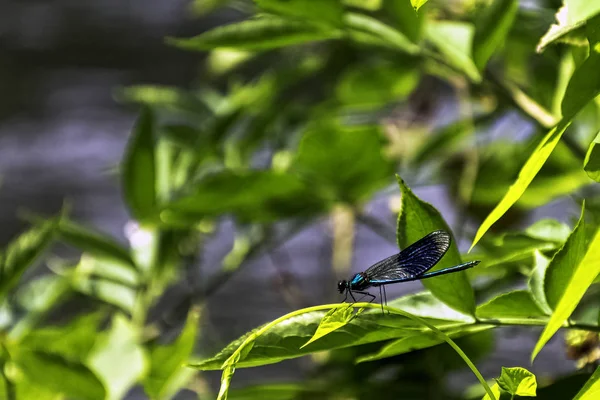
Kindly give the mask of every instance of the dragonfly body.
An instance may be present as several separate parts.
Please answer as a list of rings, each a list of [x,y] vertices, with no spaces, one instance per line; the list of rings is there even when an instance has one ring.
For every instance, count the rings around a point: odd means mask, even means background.
[[[473,261],[431,272],[426,272],[439,262],[450,246],[451,239],[448,233],[442,230],[433,232],[414,243],[399,253],[378,262],[373,265],[363,272],[358,273],[348,280],[342,280],[338,282],[338,292],[350,295],[355,302],[354,293],[370,296],[372,302],[376,296],[364,291],[371,287],[379,287],[383,292],[382,301],[385,297],[385,285],[402,282],[424,279],[460,271],[476,266],[480,261]]]

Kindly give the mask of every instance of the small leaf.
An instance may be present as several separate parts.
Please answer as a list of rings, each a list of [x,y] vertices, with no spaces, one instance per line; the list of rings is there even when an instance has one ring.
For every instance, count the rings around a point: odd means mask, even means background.
[[[57,220],[50,220],[37,226],[22,234],[10,243],[8,245],[4,252],[0,252],[0,299],[18,283],[21,276],[36,260],[44,251],[48,247],[52,240],[56,229]]]
[[[471,24],[463,22],[447,21],[430,21],[426,26],[425,31],[427,39],[437,47],[450,65],[466,74],[470,80],[477,83],[481,81],[481,76],[472,58],[472,46],[475,29]]]
[[[195,37],[187,39],[168,39],[169,44],[188,50],[236,49],[243,50],[265,50],[323,40],[336,39],[341,37],[341,31],[334,29],[327,29],[304,22],[275,18],[264,18],[244,21],[218,27]]]
[[[590,102],[600,94],[600,75],[596,72],[600,70],[600,53],[596,51],[592,50],[589,56],[574,72],[567,86],[561,106],[563,118],[572,118]]]
[[[346,325],[354,316],[354,308],[348,305],[344,305],[337,308],[332,309],[325,314],[313,336],[304,344],[299,348],[302,348],[324,336]]]
[[[345,25],[352,30],[367,35],[376,40],[381,41],[381,43],[410,54],[416,54],[420,52],[419,46],[411,42],[404,34],[388,25],[372,17],[363,14],[355,13],[346,13],[344,16]]]
[[[518,8],[519,0],[494,0],[491,6],[485,7],[483,13],[476,20],[476,26],[473,44],[473,58],[476,65],[480,71],[483,71],[489,59],[494,53],[504,42],[513,24]]]
[[[552,25],[546,33],[540,40],[535,51],[541,52],[550,44],[556,41],[568,33],[573,31],[579,28],[585,24],[587,20],[600,13],[600,2],[585,0],[564,0],[564,5],[558,11],[555,16],[557,23]]]
[[[429,0],[411,0],[411,3],[414,9],[417,11]]]
[[[579,219],[575,227],[561,248],[555,253],[546,270],[544,281],[544,291],[547,302],[551,309],[555,309],[563,295],[578,265],[584,256],[586,249],[586,233],[584,217],[585,207],[582,207],[581,214]]]
[[[584,169],[589,177],[597,182],[600,182],[600,146],[595,146],[600,143],[600,131],[595,138],[590,144],[584,161]]]
[[[88,357],[87,363],[90,367],[100,378],[107,390],[106,400],[121,399],[127,392],[145,373],[148,366],[145,352],[138,342],[139,333],[135,329],[133,325],[122,316],[117,314],[113,319],[111,327],[96,343]]]
[[[573,266],[575,269],[556,308],[536,345],[532,354],[532,361],[547,342],[569,317],[572,313],[589,287],[593,282],[600,272],[600,229],[597,229],[581,261]]]
[[[170,398],[178,392],[184,385],[194,371],[183,366],[185,362],[191,354],[195,343],[198,328],[198,324],[200,313],[196,310],[190,310],[186,323],[179,337],[171,344],[167,345],[155,344],[150,346],[150,370],[147,377],[144,380],[144,388],[149,397],[158,399],[163,398]]]
[[[540,142],[522,168],[516,180],[511,186],[500,202],[486,218],[479,228],[473,241],[469,251],[475,246],[492,225],[500,219],[512,205],[516,203],[533,180],[553,151],[566,129],[572,121],[563,119],[558,125],[549,131]]]
[[[551,314],[552,310],[547,301],[545,291],[545,279],[547,268],[551,261],[539,251],[535,249],[534,254],[534,267],[528,282],[528,287],[533,299],[539,308],[546,314]]]
[[[491,388],[492,393],[494,394],[494,398],[493,400],[504,400],[502,397],[502,393],[498,383],[495,383]],[[486,393],[483,398],[482,400],[492,400],[490,396],[488,393]]]
[[[524,290],[516,290],[511,292],[499,295],[488,302],[477,307],[477,317],[487,319],[507,319],[521,321],[526,325],[528,320],[541,319],[545,319],[546,315],[537,305],[528,291]]]
[[[111,237],[102,233],[93,230],[89,228],[63,218],[58,224],[58,234],[60,238],[84,252],[99,258],[106,258],[111,259],[131,268],[135,268],[135,265],[128,250],[118,243]]]
[[[512,395],[534,397],[536,396],[537,383],[535,375],[523,368],[519,367],[512,367],[510,368],[502,367],[501,377],[497,381],[500,388],[508,392]]]
[[[597,367],[595,371],[583,387],[577,394],[572,400],[596,400],[600,395],[600,367]]]
[[[123,195],[131,213],[136,220],[143,221],[153,215],[156,210],[156,188],[154,142],[154,118],[153,114],[149,108],[144,107],[129,139],[122,162],[122,177]]]
[[[439,229],[451,232],[440,213],[430,204],[419,199],[398,176],[398,182],[402,193],[401,202],[401,211],[398,218],[397,231],[398,246],[403,249],[430,233]],[[455,273],[449,274],[439,278],[433,278],[422,281],[423,285],[431,291],[433,295],[449,306],[463,313],[470,315],[474,314],[475,306],[474,293],[466,274],[462,271]],[[457,245],[453,240],[444,258],[430,271],[433,271],[460,264],[461,260]]]

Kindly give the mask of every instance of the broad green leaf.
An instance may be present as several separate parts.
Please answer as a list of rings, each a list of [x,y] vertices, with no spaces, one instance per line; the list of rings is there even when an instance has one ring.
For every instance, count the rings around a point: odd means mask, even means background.
[[[546,161],[558,143],[563,134],[572,121],[563,119],[558,125],[549,131],[540,142],[531,155],[521,170],[516,180],[505,195],[500,202],[486,218],[479,228],[471,246],[470,250],[475,246],[492,225],[500,219],[512,205],[516,203],[526,190]]]
[[[103,383],[107,391],[106,400],[121,399],[127,392],[146,372],[148,365],[148,360],[143,348],[139,343],[139,333],[134,326],[121,315],[117,314],[113,319],[110,329],[100,337],[88,356],[87,363]]]
[[[415,10],[418,11],[420,7],[421,7],[429,0],[411,0],[411,3]]]
[[[539,308],[546,314],[551,314],[552,310],[547,301],[545,291],[545,278],[548,267],[551,261],[539,251],[535,249],[534,254],[534,267],[532,272],[528,281],[528,289],[531,294],[533,299]]]
[[[203,218],[209,216],[216,216],[231,213],[245,221],[271,221],[286,217],[312,214],[326,207],[317,195],[297,177],[290,174],[265,171],[231,172],[225,171],[207,177],[190,186],[187,192],[166,205],[161,215],[162,221],[169,222],[173,220],[187,222],[190,226]]]
[[[584,162],[584,169],[589,177],[597,182],[600,182],[600,146],[596,146],[600,143],[600,131],[590,144],[588,148]]]
[[[597,399],[600,395],[600,367],[597,367],[594,373],[586,383],[584,386],[577,394],[572,400],[593,400]]]
[[[46,352],[42,350],[31,350],[20,346],[17,351],[10,352],[19,371],[30,381],[38,385],[59,393],[63,393],[68,398],[73,398],[85,400],[97,400],[105,398],[105,390],[102,383],[90,369],[80,362],[65,359],[59,355]]]
[[[170,398],[178,392],[186,383],[194,372],[193,370],[184,367],[184,364],[192,353],[196,339],[200,314],[198,310],[190,310],[186,323],[180,335],[173,343],[166,345],[157,343],[150,346],[150,369],[148,374],[144,380],[144,387],[145,391],[151,398],[155,399]]]
[[[564,0],[563,5],[558,11],[555,16],[557,23],[552,25],[546,33],[540,40],[536,48],[537,52],[542,52],[548,45],[569,33],[583,26],[587,20],[600,13],[600,2],[585,0]]]
[[[472,46],[475,29],[471,24],[463,22],[449,21],[429,21],[425,28],[425,33],[428,40],[435,45],[445,58],[446,62],[456,69],[465,73],[470,80],[477,83],[481,81],[481,76],[472,58]]]
[[[491,387],[492,392],[494,395],[495,400],[506,400],[504,399],[503,399],[501,390],[498,384],[498,382]],[[490,396],[486,393],[483,398],[482,400],[492,400]]]
[[[354,316],[354,308],[344,305],[340,307],[332,309],[325,314],[314,334],[306,343],[300,347],[303,348],[311,343],[328,334],[346,325]]]
[[[418,43],[421,37],[424,20],[424,13],[417,13],[408,1],[384,0],[383,6],[385,11],[393,23],[394,27],[404,33],[408,39],[415,43]]]
[[[337,97],[342,103],[355,107],[381,107],[393,101],[398,101],[409,95],[419,82],[420,73],[415,63],[408,60],[399,65],[391,63],[380,63],[368,65],[360,65],[347,70],[341,77],[336,88]]]
[[[69,220],[63,218],[58,224],[58,228],[57,232],[60,238],[84,252],[92,255],[97,258],[104,258],[113,260],[131,268],[135,269],[135,265],[128,250],[118,243],[111,237],[107,235]]]
[[[340,26],[342,22],[343,7],[339,0],[321,0],[317,1],[311,0],[254,0],[257,5],[262,9],[268,12],[305,21],[310,21],[316,23],[325,23],[332,26]]]
[[[523,368],[519,367],[512,367],[510,368],[502,367],[501,377],[497,379],[498,384],[502,390],[509,392],[512,395],[534,397],[536,396],[537,383],[535,375]]]
[[[579,263],[572,265],[576,268],[563,293],[549,321],[536,345],[532,354],[532,361],[547,342],[569,317],[576,307],[586,291],[593,282],[600,272],[600,229],[597,229],[583,257]]]
[[[524,290],[516,290],[511,292],[500,295],[481,305],[477,309],[477,317],[485,319],[496,319],[513,320],[518,324],[526,324],[530,321],[542,319],[546,320],[546,315],[537,305],[528,291]]]
[[[411,334],[405,337],[396,340],[382,347],[378,352],[357,358],[356,363],[360,363],[382,359],[410,352],[435,346],[445,341],[433,332],[423,332],[416,334]],[[481,324],[482,325],[467,325],[451,329],[445,333],[453,339],[491,329],[494,326]]]
[[[116,306],[129,313],[133,312],[136,302],[136,290],[130,287],[103,279],[91,278],[83,274],[76,274],[72,279],[71,283],[74,290]]]
[[[374,192],[382,188],[388,183],[392,169],[391,164],[383,157],[379,131],[377,127],[342,128],[333,123],[324,123],[308,130],[305,134],[300,145],[297,157],[292,168],[310,182],[311,186],[325,197],[351,204],[355,204],[370,199]]]
[[[563,118],[572,118],[590,102],[600,94],[600,77],[597,71],[600,70],[600,52],[592,50],[588,58],[576,69],[571,78],[566,89],[564,97],[561,106]]]
[[[240,368],[270,364],[320,351],[382,341],[399,338],[417,332],[427,332],[428,328],[405,317],[393,314],[382,314],[379,309],[371,312],[362,312],[359,317],[351,319],[347,324],[301,349],[300,347],[312,338],[325,313],[321,312],[313,312],[289,318],[283,323],[277,324],[263,335],[258,336],[254,341],[253,346],[244,359],[235,364]],[[202,370],[220,370],[223,364],[254,331],[232,342],[215,356],[190,365],[192,367]],[[444,330],[460,325],[462,322],[427,319],[427,321]]]
[[[386,45],[410,54],[416,54],[420,52],[419,46],[410,41],[403,33],[380,21],[372,17],[362,14],[349,12],[344,15],[344,22],[347,28],[350,28],[350,35],[352,35],[352,31],[356,31],[357,33],[366,35],[372,38],[375,44],[378,40],[381,44]]]
[[[457,321],[468,323],[472,323],[476,321],[472,316],[459,312],[442,302],[430,292],[419,292],[421,293],[410,294],[399,298],[389,302],[389,306],[400,309],[420,317],[440,320]]]
[[[155,125],[154,116],[150,108],[144,107],[136,123],[127,145],[121,166],[123,195],[133,217],[139,221],[144,221],[155,213],[157,200],[156,194],[155,157],[155,140],[154,135]]]
[[[450,229],[438,211],[430,204],[419,199],[398,176],[398,181],[402,195],[401,200],[401,209],[398,219],[397,232],[398,245],[402,250],[433,231],[441,229],[451,233]],[[423,285],[431,291],[433,295],[449,306],[465,314],[474,315],[475,303],[473,290],[465,272],[461,271],[436,278],[427,279],[422,281]],[[433,271],[460,264],[461,260],[457,245],[453,240],[444,258],[431,270]]]
[[[18,283],[20,278],[27,268],[31,266],[44,251],[52,241],[56,228],[57,221],[53,220],[49,220],[23,233],[15,239],[2,251],[0,251],[0,300],[4,297],[8,291],[12,289]]]
[[[578,222],[573,231],[558,252],[556,252],[546,270],[544,281],[544,291],[547,302],[551,309],[555,309],[563,296],[568,285],[578,265],[581,261],[586,251],[586,231],[584,217],[585,208],[582,207],[581,215]]]
[[[491,6],[485,7],[481,15],[476,18],[475,32],[473,42],[473,60],[480,71],[483,71],[488,61],[494,53],[504,42],[513,24],[518,8],[519,0],[494,0]]]
[[[184,39],[168,39],[169,43],[183,49],[190,50],[234,49],[243,50],[265,50],[301,44],[310,42],[341,38],[342,34],[339,30],[321,27],[304,22],[275,18],[262,18],[249,20],[218,27],[192,38]]]
[[[98,278],[103,279],[134,288],[138,287],[140,283],[140,277],[137,271],[133,270],[128,266],[120,262],[113,262],[113,260],[105,259],[97,259],[85,253],[81,257],[77,269],[78,274],[93,278]]]
[[[344,5],[363,9],[369,11],[376,11],[380,9],[382,4],[382,0],[342,0]]]

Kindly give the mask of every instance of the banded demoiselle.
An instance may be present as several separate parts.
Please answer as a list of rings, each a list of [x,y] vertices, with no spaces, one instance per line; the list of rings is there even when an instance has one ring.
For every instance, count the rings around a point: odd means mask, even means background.
[[[363,272],[358,273],[348,280],[340,280],[337,285],[340,293],[346,293],[345,302],[349,294],[356,303],[355,293],[371,297],[370,303],[375,299],[375,295],[365,291],[371,287],[379,287],[383,310],[383,302],[387,303],[385,291],[385,285],[397,283],[424,279],[464,270],[478,265],[481,261],[473,261],[427,273],[431,268],[437,264],[449,248],[451,241],[450,234],[442,230],[438,230],[427,235],[400,252],[376,263]]]

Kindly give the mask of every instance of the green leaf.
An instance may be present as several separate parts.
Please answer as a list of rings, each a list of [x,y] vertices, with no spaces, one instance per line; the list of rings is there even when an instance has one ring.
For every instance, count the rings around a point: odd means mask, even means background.
[[[504,400],[502,396],[502,393],[500,388],[498,384],[496,382],[491,388],[491,390],[494,395],[494,399],[497,400]],[[491,400],[491,398],[488,393],[486,393],[483,398],[482,400]]]
[[[372,17],[362,14],[349,12],[344,15],[344,22],[347,28],[350,28],[350,35],[354,31],[372,38],[375,44],[378,40],[381,44],[386,45],[410,54],[416,54],[420,52],[419,46],[411,42],[404,34],[388,25]]]
[[[600,272],[600,229],[597,229],[583,257],[579,263],[572,265],[575,269],[556,308],[536,345],[532,354],[532,361],[546,343],[570,316],[589,287]]]
[[[398,244],[401,249],[405,248],[433,231],[441,229],[451,233],[450,229],[438,211],[430,204],[419,199],[398,176],[398,181],[402,195],[401,200],[401,211],[398,218],[397,231]],[[470,315],[474,314],[475,306],[474,293],[466,274],[463,271],[447,275],[443,277],[427,279],[422,281],[423,285],[431,291],[433,295],[449,306],[463,313]],[[433,271],[460,264],[461,260],[457,245],[454,240],[444,257],[432,270]]]
[[[469,251],[475,246],[492,225],[500,219],[512,205],[516,203],[523,194],[536,175],[550,156],[566,129],[572,121],[564,119],[548,132],[535,149],[521,170],[516,180],[511,186],[500,202],[486,218],[479,228],[473,241]]]
[[[411,3],[415,10],[417,11],[429,0],[411,0]]]
[[[550,44],[569,33],[583,26],[587,20],[593,17],[600,12],[600,2],[585,0],[564,0],[563,6],[558,11],[555,16],[557,23],[552,25],[546,33],[540,40],[535,51],[541,52]]]
[[[87,363],[104,384],[107,391],[106,399],[121,399],[127,392],[146,372],[148,365],[148,361],[143,348],[138,342],[139,335],[134,326],[121,315],[117,315],[113,318],[110,330],[100,337],[88,356]]]
[[[23,273],[31,266],[50,244],[53,238],[56,228],[57,220],[49,220],[25,232],[8,244],[3,253],[0,252],[0,300],[4,297],[8,291],[12,289],[18,282]]]
[[[103,279],[95,279],[78,272],[72,279],[71,283],[74,290],[116,306],[129,313],[133,312],[136,302],[136,290],[128,286]]]
[[[534,252],[534,267],[528,282],[528,287],[533,299],[539,308],[546,314],[551,314],[552,310],[547,301],[545,291],[545,278],[550,261],[548,258],[542,255],[540,251],[536,250]]]
[[[380,9],[382,4],[382,0],[342,0],[344,5],[363,9],[369,11],[376,11]]]
[[[391,164],[383,158],[379,130],[375,127],[369,127],[345,129],[333,124],[323,124],[309,130],[302,139],[293,168],[308,180],[314,188],[318,188],[324,197],[351,204],[355,204],[370,199],[373,194],[387,184],[392,171]]]
[[[82,363],[66,359],[56,354],[49,353],[39,350],[29,350],[23,347],[19,347],[18,351],[11,353],[18,368],[27,378],[27,379],[35,384],[65,395],[69,398],[96,400],[105,398],[105,390],[101,382],[92,371]]]
[[[419,317],[432,319],[454,321],[459,321],[467,323],[472,323],[476,321],[472,316],[459,312],[454,309],[449,307],[430,292],[423,292],[406,295],[389,302],[389,306],[397,308]]]
[[[544,279],[544,291],[547,302],[551,309],[555,309],[563,296],[568,285],[578,265],[583,258],[586,251],[586,233],[584,217],[585,208],[582,207],[580,218],[573,231],[569,236],[563,245],[554,255],[550,263],[546,269],[546,273]]]
[[[198,327],[200,313],[196,310],[191,310],[188,315],[187,321],[180,335],[173,343],[168,345],[154,344],[150,346],[150,370],[144,381],[144,388],[149,397],[156,399],[170,398],[176,394],[186,383],[195,371],[184,367],[184,364],[191,354],[195,343]]]
[[[435,332],[423,332],[416,334],[410,334],[405,337],[396,340],[382,347],[378,352],[358,357],[355,363],[359,363],[383,359],[402,354],[435,346],[439,344],[444,343],[444,339],[440,338]],[[472,334],[492,329],[493,325],[485,325],[466,325],[447,331],[446,334],[453,339]]]
[[[123,195],[131,213],[136,220],[143,221],[155,214],[157,198],[156,194],[155,159],[154,117],[150,108],[144,107],[136,123],[127,145],[121,166]]]
[[[588,58],[576,69],[571,78],[566,89],[564,97],[561,106],[563,118],[572,118],[591,101],[600,94],[600,77],[597,71],[600,70],[600,53],[596,51],[592,50]]]
[[[595,138],[590,144],[588,148],[584,162],[584,169],[589,177],[597,182],[600,182],[600,146],[596,147],[597,144],[600,144],[600,131]]]
[[[310,215],[324,208],[325,205],[320,198],[297,177],[290,174],[267,171],[260,171],[234,172],[225,171],[206,177],[190,187],[186,193],[166,205],[164,210],[161,214],[161,219],[166,222],[173,220],[185,222],[190,225],[207,216],[216,216],[231,213],[245,221],[271,221],[286,217],[302,215]]]
[[[447,21],[429,21],[425,28],[425,33],[428,40],[438,48],[445,58],[446,62],[456,69],[465,73],[470,80],[477,83],[481,81],[481,76],[472,58],[472,46],[475,29],[471,24],[463,22]]]
[[[393,314],[382,314],[379,309],[372,312],[363,312],[360,317],[351,319],[347,324],[301,349],[300,347],[312,338],[325,314],[324,312],[312,312],[289,318],[285,322],[276,325],[263,335],[257,336],[251,349],[242,361],[237,362],[236,366],[240,368],[271,364],[287,359],[295,358],[315,352],[364,344],[400,338],[412,333],[429,331],[424,326],[404,317]],[[202,370],[220,370],[223,364],[255,330],[230,343],[219,353],[215,356],[190,365],[192,367]],[[426,319],[441,329],[448,327],[455,327],[462,322]]]
[[[533,299],[532,294],[525,290],[516,290],[511,292],[502,294],[496,297],[484,304],[480,305],[477,309],[477,317],[485,319],[496,319],[515,320],[515,324],[526,324],[531,320],[546,319],[546,315],[537,305]]]
[[[322,22],[332,26],[340,26],[342,23],[343,8],[339,0],[321,0],[317,1],[311,0],[254,0],[258,7],[268,12],[294,18],[301,20],[315,22],[317,23]]]
[[[512,395],[534,397],[536,396],[537,383],[535,375],[523,368],[519,367],[512,367],[510,368],[502,367],[501,375],[497,382],[501,389],[508,392]]]
[[[109,259],[135,269],[135,265],[128,250],[118,243],[111,237],[82,225],[76,223],[63,218],[58,224],[58,228],[57,232],[60,238],[65,241],[84,252],[92,255],[96,258],[105,259]]]
[[[494,53],[505,41],[513,24],[518,8],[519,0],[494,0],[491,6],[485,7],[483,13],[476,20],[475,32],[473,42],[473,58],[476,65],[480,71],[483,71],[488,61]]]
[[[312,337],[304,344],[299,348],[303,348],[311,343],[328,334],[346,325],[354,316],[354,308],[347,305],[343,305],[339,307],[329,310],[324,316]]]
[[[274,384],[259,385],[231,390],[229,393],[228,400],[295,400],[304,395],[311,393],[311,388],[303,384],[287,383],[276,383]]]
[[[337,39],[342,36],[341,31],[334,29],[327,29],[304,22],[275,18],[264,18],[244,21],[219,27],[189,39],[168,39],[168,43],[187,50],[210,50],[220,48],[246,50],[265,50],[323,40]]]
[[[386,13],[393,22],[394,23],[394,27],[402,32],[414,43],[418,43],[421,37],[424,18],[424,13],[416,13],[414,9],[409,2],[405,1],[389,0],[384,0],[383,6]]]
[[[597,367],[594,373],[586,383],[584,386],[577,394],[572,400],[593,400],[597,399],[600,395],[600,367]]]

